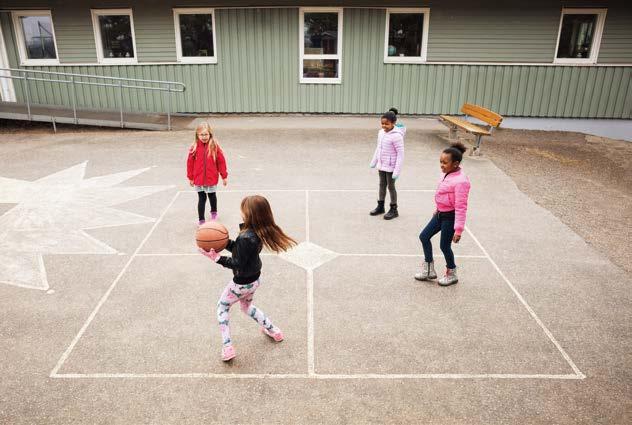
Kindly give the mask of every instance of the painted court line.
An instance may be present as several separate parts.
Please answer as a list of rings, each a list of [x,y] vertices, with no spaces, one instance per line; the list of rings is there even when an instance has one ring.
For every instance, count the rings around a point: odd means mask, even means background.
[[[376,189],[270,189],[263,188],[259,189],[230,189],[217,191],[220,193],[246,193],[269,192],[345,192],[350,192],[367,193],[376,192]],[[436,189],[397,189],[398,192],[416,193],[435,192]],[[195,190],[182,190],[177,193],[186,194],[196,194]]]
[[[83,335],[100,309],[106,301],[111,293],[127,270],[137,255],[158,225],[162,220],[167,212],[171,207],[179,196],[179,192],[177,192],[171,201],[163,211],[158,219],[154,223],[151,229],[130,257],[125,265],[101,299],[71,343],[63,354],[50,374],[51,378],[55,376],[69,356],[72,351],[79,340]]]
[[[411,254],[382,254],[360,253],[338,253],[334,251],[338,256],[349,257],[422,257],[423,253]],[[136,257],[167,257],[171,256],[175,257],[186,256],[199,256],[199,253],[138,253]],[[488,257],[481,255],[455,255],[455,258],[487,259]],[[279,256],[279,254],[262,252],[259,256]]]
[[[487,258],[518,299],[554,345],[572,369],[575,374],[451,374],[447,373],[433,374],[319,374],[315,372],[314,325],[314,282],[313,269],[307,269],[307,278],[308,362],[308,374],[254,374],[172,373],[139,374],[135,373],[75,373],[59,374],[58,372],[103,305],[136,256],[165,256],[200,255],[195,253],[179,254],[139,254],[139,252],[181,193],[195,193],[191,191],[178,191],[163,211],[150,230],[101,299],[50,374],[50,378],[73,379],[162,378],[201,378],[224,379],[309,379],[332,380],[381,379],[395,380],[400,379],[545,379],[570,380],[584,379],[585,375],[581,372],[545,325],[501,270],[469,228],[465,229],[485,255],[470,255],[456,256],[460,258]],[[306,210],[305,214],[306,226],[306,241],[309,242],[309,192],[343,192],[347,191],[364,192],[371,192],[375,190],[260,190],[264,192],[305,192]],[[378,256],[416,257],[420,254],[337,254],[341,256],[359,256],[363,257]],[[408,190],[408,192],[431,192],[435,190]],[[251,190],[235,190],[231,192],[255,192]]]
[[[537,374],[426,374],[306,374],[246,374],[224,373],[147,373],[92,373],[86,374],[74,373],[58,374],[50,377],[60,379],[155,379],[176,378],[189,379],[193,378],[204,379],[277,379],[281,380],[296,379],[341,380],[404,380],[427,379],[463,380],[470,379],[521,379],[532,380],[536,379],[549,380],[579,380],[584,378],[575,374],[561,374],[557,375]]]
[[[536,322],[541,328],[563,357],[572,369],[577,377],[581,379],[585,378],[585,375],[579,370],[570,357],[561,346],[549,330],[540,319],[534,311],[501,270],[479,241],[469,229],[466,225],[465,229],[487,257],[490,262],[495,269],[529,313]]]

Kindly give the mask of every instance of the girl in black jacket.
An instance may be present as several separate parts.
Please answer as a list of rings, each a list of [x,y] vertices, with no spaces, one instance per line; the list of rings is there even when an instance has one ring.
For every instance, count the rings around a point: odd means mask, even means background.
[[[282,331],[274,325],[262,311],[252,304],[254,294],[260,284],[261,260],[259,255],[264,245],[275,252],[285,251],[297,243],[293,239],[286,235],[275,223],[269,203],[264,197],[257,195],[244,198],[241,204],[241,210],[243,222],[240,226],[240,232],[235,241],[229,240],[226,249],[232,253],[232,257],[221,256],[213,250],[207,252],[200,249],[202,254],[221,265],[233,270],[233,278],[225,288],[217,304],[217,316],[223,341],[222,352],[222,361],[232,360],[236,355],[230,336],[229,321],[229,311],[231,306],[239,301],[241,310],[252,318],[260,325],[263,332],[278,342],[282,341],[284,337]]]

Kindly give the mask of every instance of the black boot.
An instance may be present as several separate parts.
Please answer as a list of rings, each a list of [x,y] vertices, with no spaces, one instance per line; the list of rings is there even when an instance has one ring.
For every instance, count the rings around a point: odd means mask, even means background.
[[[396,217],[398,217],[397,204],[390,204],[390,208],[388,212],[384,215],[384,219],[386,220],[390,220]]]
[[[373,216],[374,216],[385,213],[384,202],[385,201],[378,201],[378,205],[377,206],[374,210],[370,211],[370,215]]]

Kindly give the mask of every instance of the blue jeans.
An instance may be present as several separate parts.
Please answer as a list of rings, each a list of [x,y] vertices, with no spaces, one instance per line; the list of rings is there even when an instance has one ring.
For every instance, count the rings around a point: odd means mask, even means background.
[[[430,221],[422,231],[419,236],[421,242],[423,247],[425,262],[433,262],[433,256],[431,238],[439,232],[441,231],[440,246],[445,258],[447,268],[452,269],[456,268],[453,252],[451,248],[452,239],[454,235],[454,215],[441,216],[435,213]]]

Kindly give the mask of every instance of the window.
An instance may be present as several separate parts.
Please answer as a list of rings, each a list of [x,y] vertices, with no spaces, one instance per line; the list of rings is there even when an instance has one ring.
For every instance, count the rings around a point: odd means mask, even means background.
[[[54,30],[50,11],[16,11],[12,12],[13,21],[17,40],[21,65],[54,65],[59,64],[56,45]]]
[[[560,63],[595,63],[597,60],[606,13],[606,9],[562,9],[562,13],[555,57],[553,62]]]
[[[299,30],[300,37],[299,41],[300,49],[300,83],[340,83],[341,79],[342,24],[342,9],[320,8],[310,8],[308,9],[300,9]]]
[[[421,63],[426,61],[428,31],[429,11],[428,7],[419,9],[387,9],[386,14],[386,25],[385,40],[384,63]]]
[[[98,60],[101,63],[128,64],[137,62],[135,47],[134,27],[131,9],[108,9],[104,10],[92,10],[92,16]]]
[[[177,58],[179,62],[188,63],[217,63],[215,39],[215,25],[213,9],[174,9],[174,20],[176,36],[176,44]]]

